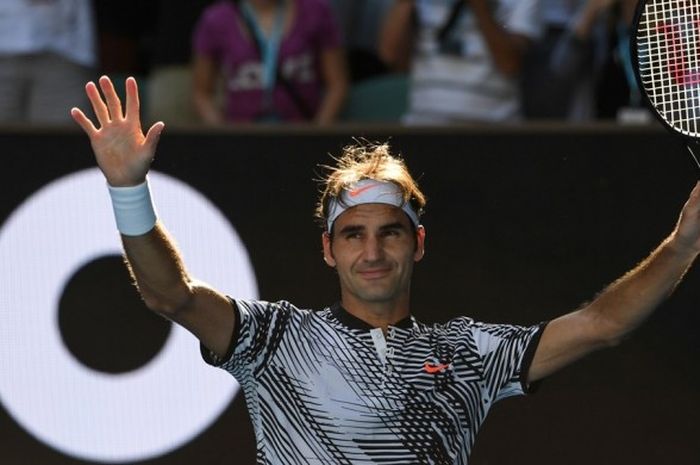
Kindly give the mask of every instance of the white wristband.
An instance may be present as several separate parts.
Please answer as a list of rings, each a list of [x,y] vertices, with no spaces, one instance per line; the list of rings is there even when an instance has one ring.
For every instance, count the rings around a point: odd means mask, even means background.
[[[150,231],[155,225],[157,217],[150,193],[148,180],[136,186],[126,187],[118,187],[108,186],[118,230],[122,234],[128,236],[136,236],[144,234]]]

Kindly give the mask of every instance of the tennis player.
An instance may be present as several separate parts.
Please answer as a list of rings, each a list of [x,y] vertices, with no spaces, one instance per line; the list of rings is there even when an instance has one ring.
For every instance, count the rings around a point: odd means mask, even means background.
[[[288,302],[249,301],[229,297],[190,276],[173,242],[157,217],[149,191],[147,173],[164,125],[156,122],[144,135],[140,124],[137,83],[132,77],[127,80],[125,112],[109,78],[101,77],[98,87],[91,82],[85,87],[100,126],[96,127],[77,107],[71,114],[88,135],[99,166],[107,181],[130,270],[148,307],[190,330],[200,340],[204,360],[231,373],[242,386],[255,431],[258,464],[362,463],[403,464],[467,464],[476,434],[492,404],[503,398],[528,392],[534,383],[595,350],[614,345],[645,320],[674,288],[700,251],[700,187],[695,186],[674,230],[649,257],[582,308],[546,323],[530,327],[484,324],[463,316],[439,325],[421,324],[410,313],[410,285],[413,267],[424,256],[426,231],[419,221],[426,200],[401,160],[391,155],[386,146],[347,148],[324,184],[317,212],[323,225],[322,242],[325,262],[337,271],[341,289],[340,302],[318,311],[303,310]]]

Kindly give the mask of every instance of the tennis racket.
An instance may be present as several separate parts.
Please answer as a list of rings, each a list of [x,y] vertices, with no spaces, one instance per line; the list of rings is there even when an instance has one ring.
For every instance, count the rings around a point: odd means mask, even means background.
[[[650,107],[665,127],[687,139],[687,147],[700,171],[700,163],[691,146],[700,146],[700,0],[640,0],[637,7],[630,44],[632,61],[635,69],[637,81],[642,94]]]

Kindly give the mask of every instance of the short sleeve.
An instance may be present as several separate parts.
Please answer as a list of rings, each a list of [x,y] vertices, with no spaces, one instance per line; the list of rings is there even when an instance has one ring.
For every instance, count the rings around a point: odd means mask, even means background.
[[[526,386],[526,377],[541,335],[547,323],[528,327],[498,324],[473,323],[472,332],[477,349],[482,359],[485,380],[491,395],[496,401],[510,396],[523,394],[530,391],[532,387]]]
[[[257,377],[265,368],[278,347],[281,339],[288,325],[291,309],[283,303],[271,303],[263,301],[241,300],[233,301],[236,314],[236,322],[230,348],[225,358],[218,359],[208,350],[202,347],[202,356],[207,363],[221,368],[229,372],[241,383],[248,379]]]

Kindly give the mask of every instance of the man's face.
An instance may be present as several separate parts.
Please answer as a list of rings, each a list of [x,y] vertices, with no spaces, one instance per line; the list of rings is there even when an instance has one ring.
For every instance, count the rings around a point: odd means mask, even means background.
[[[414,229],[405,213],[397,207],[383,204],[363,204],[348,209],[336,219],[333,229],[333,239],[325,232],[323,236],[324,258],[327,264],[336,268],[339,276],[343,301],[350,299],[358,303],[384,303],[395,302],[408,297],[413,264],[423,257],[425,232],[422,226]]]

